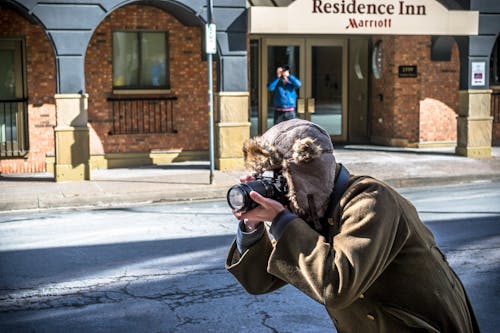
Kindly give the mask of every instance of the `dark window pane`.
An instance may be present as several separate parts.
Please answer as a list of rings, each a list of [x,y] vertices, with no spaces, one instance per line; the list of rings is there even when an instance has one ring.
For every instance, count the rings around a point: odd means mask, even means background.
[[[167,32],[115,32],[113,35],[113,87],[118,88],[141,89],[168,88],[169,84],[168,75],[168,57]]]
[[[137,33],[131,32],[115,32],[113,35],[113,83],[114,87],[125,87],[138,86],[139,84],[138,78],[139,58],[138,44],[137,37]]]
[[[141,76],[141,86],[165,87],[167,85],[166,76],[166,37],[164,33],[147,32],[149,33],[142,33],[141,46],[142,55]]]
[[[15,66],[14,62],[15,50],[0,50],[0,98],[5,99],[10,99],[15,98],[15,89],[16,85],[15,78]]]

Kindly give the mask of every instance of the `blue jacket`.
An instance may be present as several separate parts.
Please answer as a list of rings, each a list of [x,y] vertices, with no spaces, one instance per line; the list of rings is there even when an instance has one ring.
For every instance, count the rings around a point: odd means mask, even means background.
[[[289,75],[288,78],[289,79],[287,83],[284,83],[281,79],[277,77],[267,85],[270,92],[275,92],[273,102],[274,100],[274,106],[280,108],[287,108],[296,107],[296,103],[297,97],[296,89],[301,88],[301,81],[292,75]]]

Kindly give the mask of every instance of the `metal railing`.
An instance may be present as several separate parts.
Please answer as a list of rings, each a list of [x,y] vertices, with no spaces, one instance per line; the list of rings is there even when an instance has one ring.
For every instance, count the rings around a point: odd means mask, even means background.
[[[493,91],[491,95],[491,115],[493,118],[493,122],[496,123],[500,123],[500,90],[493,90]]]
[[[112,118],[113,126],[111,134],[115,135],[122,134],[143,134],[166,133],[177,133],[174,118],[174,103],[177,99],[176,95],[167,97],[111,97],[107,99],[112,105]]]
[[[15,99],[0,99],[0,158],[24,157],[29,150],[28,116],[27,112],[28,108],[28,98],[19,98]]]

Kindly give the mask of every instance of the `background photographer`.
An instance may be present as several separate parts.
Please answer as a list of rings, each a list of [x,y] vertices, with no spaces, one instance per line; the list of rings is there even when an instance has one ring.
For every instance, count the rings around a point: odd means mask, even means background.
[[[274,112],[274,124],[277,124],[283,121],[296,118],[296,106],[297,96],[296,89],[301,88],[301,80],[290,74],[290,70],[289,66],[285,65],[277,68],[276,73],[277,75],[275,79],[268,84],[268,90],[274,93],[273,101],[275,109]]]
[[[324,129],[308,121],[293,119],[274,126],[261,136],[247,141],[243,148],[246,167],[257,174],[272,170],[276,174],[283,175],[288,186],[287,200],[274,200],[251,190],[249,197],[260,205],[250,210],[232,211],[239,222],[237,236],[228,253],[226,267],[250,294],[260,294],[270,292],[289,283],[325,306],[338,332],[480,332],[475,317],[462,284],[438,248],[432,234],[421,221],[413,205],[386,184],[367,176],[353,176],[340,164],[336,163],[330,137]],[[244,183],[255,178],[251,176],[245,176],[240,180]],[[268,232],[262,221],[272,222]]]

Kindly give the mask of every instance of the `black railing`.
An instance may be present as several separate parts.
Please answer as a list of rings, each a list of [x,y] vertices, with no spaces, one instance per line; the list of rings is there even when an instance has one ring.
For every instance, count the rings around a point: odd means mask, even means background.
[[[493,122],[496,123],[500,123],[500,90],[494,90],[491,95],[491,115],[493,118]]]
[[[19,98],[17,99],[0,99],[0,158],[22,157],[26,155],[29,149],[29,145],[27,104],[28,98]]]
[[[111,97],[107,99],[112,105],[112,117],[113,127],[110,134],[143,134],[166,133],[177,133],[174,118],[174,103],[177,99],[176,95],[168,97]]]

